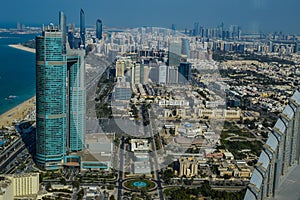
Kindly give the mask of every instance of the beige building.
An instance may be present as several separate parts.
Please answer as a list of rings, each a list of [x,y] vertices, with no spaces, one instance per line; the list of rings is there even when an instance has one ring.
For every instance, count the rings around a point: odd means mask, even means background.
[[[116,77],[124,77],[125,65],[125,61],[122,60],[118,60],[116,63]]]
[[[241,110],[234,110],[216,109],[209,110],[207,109],[200,109],[198,114],[199,116],[199,117],[216,118],[216,119],[218,118],[235,119],[240,119],[241,115]]]
[[[179,173],[179,177],[185,176],[188,177],[192,177],[198,175],[198,164],[197,160],[194,159],[196,158],[190,157],[186,158],[180,158],[179,160],[180,166]]]
[[[13,200],[14,196],[13,186],[13,182],[11,180],[4,177],[1,177],[3,180],[0,181],[0,200]]]
[[[0,189],[1,187],[0,196],[0,200],[8,200],[16,198],[27,197],[27,199],[34,199],[34,195],[35,196],[38,194],[39,188],[39,173],[30,173],[28,174],[8,175],[1,176],[3,179],[3,181],[0,181]]]

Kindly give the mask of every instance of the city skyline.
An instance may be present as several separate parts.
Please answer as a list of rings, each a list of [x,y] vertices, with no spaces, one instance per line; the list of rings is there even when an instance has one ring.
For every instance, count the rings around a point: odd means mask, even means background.
[[[273,1],[267,0],[253,0],[245,2],[241,2],[236,0],[218,1],[220,0],[196,2],[189,0],[184,3],[180,0],[159,2],[156,0],[150,4],[158,6],[147,6],[148,2],[133,0],[129,2],[123,2],[119,0],[112,1],[92,2],[85,2],[76,0],[71,3],[67,1],[63,2],[45,2],[43,6],[48,9],[36,9],[30,5],[35,3],[35,0],[15,3],[13,2],[7,3],[6,9],[1,12],[0,17],[0,24],[7,23],[13,24],[20,21],[21,23],[39,25],[47,21],[55,22],[58,19],[51,14],[54,12],[64,11],[68,17],[67,21],[70,23],[79,21],[78,12],[81,8],[85,11],[87,26],[95,26],[95,21],[98,17],[103,21],[105,26],[114,27],[126,27],[153,26],[171,28],[171,24],[175,24],[178,29],[192,28],[195,21],[206,27],[217,26],[223,22],[226,25],[234,24],[241,25],[243,30],[254,32],[268,32],[281,31],[295,34],[300,33],[300,27],[296,27],[298,16],[297,8],[300,6],[300,3],[294,0],[289,0],[284,2],[277,0]],[[12,10],[19,14],[9,16],[7,12]],[[180,17],[176,14],[179,10],[181,13]],[[80,24],[76,23],[77,27]]]

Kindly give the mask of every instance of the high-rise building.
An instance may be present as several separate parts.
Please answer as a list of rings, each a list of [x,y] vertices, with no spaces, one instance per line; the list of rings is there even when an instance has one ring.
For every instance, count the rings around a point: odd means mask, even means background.
[[[82,8],[80,11],[80,34],[82,42],[83,48],[85,48],[85,31],[86,33],[85,24],[85,14]]]
[[[177,84],[178,82],[178,67],[170,66],[168,66],[168,84]]]
[[[191,63],[186,62],[182,62],[178,68],[178,83],[182,84],[186,84],[190,82],[191,78]]]
[[[67,116],[67,93],[66,89],[67,71],[67,62],[66,54],[63,53],[63,38],[62,33],[58,28],[53,25],[51,25],[43,28],[42,36],[37,36],[36,39],[36,118],[37,136],[36,159],[38,164],[46,169],[55,169],[59,168],[66,153]]]
[[[134,66],[132,68],[132,74],[131,76],[132,80],[132,84],[143,84],[144,82],[144,64],[140,63],[134,63]]]
[[[37,114],[36,118],[37,124],[37,136],[36,161],[39,166],[47,170],[53,170],[61,168],[63,165],[64,159],[68,151],[74,152],[83,150],[84,144],[86,102],[85,79],[85,51],[81,49],[73,49],[67,48],[64,53],[63,33],[60,29],[52,24],[43,28],[42,36],[36,36],[36,43],[36,108]]]
[[[96,22],[96,39],[97,37],[100,41],[102,38],[102,22],[99,18]]]
[[[180,39],[182,40],[182,47],[181,52],[184,56],[185,54],[187,58],[190,58],[190,41],[188,39],[184,38]]]
[[[62,33],[63,50],[63,53],[67,52],[66,51],[66,47],[67,31],[66,22],[66,18],[65,14],[61,11],[59,13],[59,28]]]
[[[276,197],[281,187],[285,187],[284,181],[289,179],[285,178],[294,170],[296,166],[299,166],[300,156],[300,127],[299,123],[300,115],[300,92],[296,91],[285,108],[277,121],[264,146],[254,170],[248,186],[244,200],[262,200]],[[287,197],[283,199],[290,199]],[[300,184],[296,183],[292,183],[295,184]]]
[[[124,77],[125,67],[125,61],[123,60],[117,60],[116,63],[116,77]]]
[[[167,66],[165,65],[160,65],[159,68],[159,78],[158,83],[161,84],[166,84],[167,78]]]
[[[69,90],[68,97],[68,131],[69,129],[68,136],[68,147],[70,151],[79,151],[83,150],[84,146],[84,135],[86,128],[85,124],[86,108],[86,101],[85,78],[85,60],[84,58],[85,54],[85,50],[67,50],[67,54],[68,78],[68,92]]]
[[[195,36],[199,35],[199,23],[197,22],[194,23],[193,36]]]
[[[171,66],[179,66],[181,60],[181,56],[182,46],[181,42],[169,42],[168,55],[168,65]]]

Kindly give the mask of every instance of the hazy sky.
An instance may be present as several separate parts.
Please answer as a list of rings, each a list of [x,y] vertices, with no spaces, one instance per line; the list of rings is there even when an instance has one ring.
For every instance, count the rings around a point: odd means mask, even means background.
[[[105,26],[131,27],[146,26],[152,26],[171,27],[172,22],[179,28],[192,28],[195,21],[206,27],[213,27],[218,25],[223,21],[226,27],[231,24],[241,25],[244,30],[261,31],[280,31],[300,34],[300,0],[148,0],[150,1],[142,0],[7,0],[1,5],[0,12],[0,25],[6,23],[15,23],[19,20],[21,23],[41,25],[51,22],[58,23],[58,11],[64,11],[67,16],[67,23],[73,22],[79,25],[79,12],[82,7],[85,12],[87,25],[94,25],[97,18],[101,18]]]

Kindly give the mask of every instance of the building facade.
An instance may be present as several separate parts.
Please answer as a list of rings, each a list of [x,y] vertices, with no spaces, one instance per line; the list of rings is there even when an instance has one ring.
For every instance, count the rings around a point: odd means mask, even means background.
[[[67,92],[66,88],[67,72],[67,59],[65,54],[63,54],[63,46],[62,33],[58,28],[53,25],[46,27],[44,27],[42,36],[37,36],[36,39],[36,118],[37,136],[36,159],[38,164],[45,167],[47,169],[57,169],[61,164],[66,152],[67,119]]]
[[[264,147],[254,170],[244,198],[246,200],[262,200],[276,197],[279,188],[288,174],[299,164],[300,144],[300,128],[299,124],[300,116],[300,92],[296,91],[283,111],[272,130]]]
[[[76,49],[68,49],[64,53],[63,36],[63,32],[57,27],[51,25],[43,29],[43,35],[36,37],[36,106],[37,114],[36,118],[37,128],[36,157],[37,164],[41,167],[47,170],[55,170],[63,167],[64,159],[68,151],[74,152],[83,150],[84,146],[85,121],[86,109],[85,74],[85,50]]]

